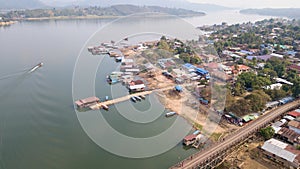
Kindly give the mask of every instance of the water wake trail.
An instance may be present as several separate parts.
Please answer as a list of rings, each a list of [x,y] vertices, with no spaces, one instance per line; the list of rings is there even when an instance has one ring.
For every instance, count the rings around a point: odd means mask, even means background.
[[[16,76],[20,76],[24,74],[24,72],[30,72],[31,69],[29,68],[27,69],[21,70],[17,72],[11,74],[5,75],[0,77],[0,80],[4,80],[16,77]]]

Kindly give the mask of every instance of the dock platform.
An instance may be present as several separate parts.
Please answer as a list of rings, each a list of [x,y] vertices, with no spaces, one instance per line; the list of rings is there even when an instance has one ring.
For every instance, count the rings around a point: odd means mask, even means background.
[[[107,106],[122,102],[129,100],[130,98],[134,96],[147,95],[151,94],[154,91],[143,91],[145,92],[140,92],[124,96],[125,97],[116,98],[118,99],[109,100],[95,104],[90,106],[90,109],[95,110],[105,107],[103,105]]]

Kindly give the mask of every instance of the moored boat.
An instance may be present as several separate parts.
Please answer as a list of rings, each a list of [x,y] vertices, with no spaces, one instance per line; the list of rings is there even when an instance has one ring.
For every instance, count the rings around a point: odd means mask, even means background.
[[[166,117],[170,117],[176,115],[176,112],[169,112],[165,114]]]
[[[130,99],[134,102],[136,102],[137,101],[135,97],[131,97]]]
[[[141,101],[142,99],[138,96],[133,96],[137,99],[135,100]]]
[[[101,106],[104,110],[108,110],[109,108],[107,105],[103,104]]]

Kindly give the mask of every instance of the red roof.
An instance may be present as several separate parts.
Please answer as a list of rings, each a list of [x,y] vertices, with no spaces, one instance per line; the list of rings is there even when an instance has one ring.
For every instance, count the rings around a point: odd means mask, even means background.
[[[135,80],[137,81],[132,81],[128,84],[131,86],[143,84],[145,83],[141,80]]]
[[[237,65],[238,72],[239,71],[245,71],[250,69],[251,68],[245,65]],[[230,67],[232,68],[230,69],[235,70],[235,66],[234,65]]]
[[[292,111],[287,114],[294,117],[295,117],[295,118],[300,116],[300,113],[295,111]]]
[[[191,134],[192,135],[188,135],[183,139],[186,141],[190,141],[194,139],[196,139],[197,135]]]
[[[300,70],[300,66],[294,64],[289,67],[289,68],[293,70],[295,70],[299,72]]]
[[[137,80],[133,82],[137,85],[142,84],[143,84],[145,83],[141,80]]]

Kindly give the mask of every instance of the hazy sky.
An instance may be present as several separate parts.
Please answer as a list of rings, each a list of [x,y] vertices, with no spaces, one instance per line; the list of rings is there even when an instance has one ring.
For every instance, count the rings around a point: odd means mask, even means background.
[[[218,4],[224,6],[232,7],[249,8],[292,8],[290,7],[296,8],[300,8],[300,0],[187,0],[191,2],[205,3]]]
[[[219,4],[219,5],[231,7],[246,8],[300,8],[300,0],[185,0],[187,1],[199,3]],[[47,2],[53,2],[51,3],[60,2],[76,2],[85,1],[83,0],[42,0],[40,1]],[[114,1],[112,0],[104,0],[107,1]],[[101,3],[101,0],[97,0],[100,1]],[[161,0],[159,1],[164,1],[162,0]]]

